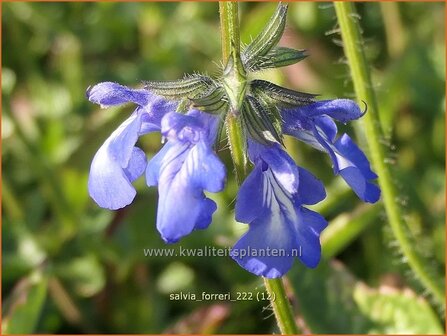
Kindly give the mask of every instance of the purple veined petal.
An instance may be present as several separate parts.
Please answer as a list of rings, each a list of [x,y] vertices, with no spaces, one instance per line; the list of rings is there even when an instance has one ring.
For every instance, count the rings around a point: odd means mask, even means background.
[[[169,113],[175,112],[177,108],[178,102],[174,101],[170,101],[158,96],[153,95],[149,104],[143,107],[144,111],[146,112],[143,116],[142,123],[140,131],[140,135],[146,134],[155,131],[161,131],[161,122],[164,116]]]
[[[161,131],[163,135],[172,141],[179,141],[183,142],[187,141],[193,143],[199,142],[202,138],[206,131],[203,127],[203,125],[200,120],[200,119],[194,116],[186,115],[179,113],[172,112],[166,114],[163,118],[161,122]]]
[[[354,144],[349,136],[345,134],[337,140],[334,144],[325,139],[321,131],[316,129],[314,133],[316,137],[325,148],[332,161],[335,175],[340,175],[357,195],[361,199],[366,202],[375,203],[380,197],[380,189],[374,184],[368,181],[377,178],[377,176],[370,168],[369,162],[363,152]]]
[[[215,202],[210,199],[206,198],[202,201],[201,205],[201,209],[199,213],[199,215],[196,222],[195,229],[206,229],[210,224],[212,220],[212,214],[217,210],[217,206]]]
[[[151,97],[149,91],[141,89],[132,89],[114,82],[103,82],[88,88],[86,94],[88,99],[92,102],[101,105],[101,107],[106,107],[123,104],[123,103],[132,102],[141,106],[147,105]]]
[[[329,141],[333,143],[335,140],[337,133],[337,126],[335,122],[334,122],[332,118],[325,115],[322,116],[314,118],[314,122],[317,128],[321,130],[321,131]]]
[[[371,170],[369,162],[365,155],[346,133],[335,142],[334,146],[337,150],[336,154],[340,170],[340,174],[361,200],[371,203],[374,203],[378,201],[380,197],[380,191],[379,187],[369,181],[377,178],[377,175]]]
[[[297,218],[293,223],[296,231],[295,232],[296,243],[299,247],[299,254],[298,258],[308,267],[313,268],[317,266],[321,258],[321,253],[320,234],[327,226],[327,221],[319,214],[303,207],[295,207]]]
[[[203,139],[207,144],[212,145],[215,141],[217,134],[219,130],[219,125],[222,121],[221,116],[219,115],[214,115],[196,110],[192,110],[188,112],[188,115],[193,116],[194,116],[200,120],[203,126],[203,128],[207,130],[207,134],[206,138]]]
[[[298,189],[299,179],[298,168],[290,156],[283,150],[279,144],[274,144],[270,146],[266,146],[253,141],[249,140],[248,145],[248,150],[250,158],[255,164],[259,159],[265,162],[269,167],[273,173],[276,179],[280,182],[282,187],[290,193],[296,193]]]
[[[148,163],[146,155],[141,149],[137,147],[133,147],[133,150],[129,161],[127,167],[124,167],[124,171],[126,175],[130,182],[134,181],[142,175],[145,171]]]
[[[304,114],[300,108],[293,109],[285,109],[281,110],[281,114],[283,122],[283,131],[286,133],[293,133],[299,131],[307,130],[311,130],[313,126],[313,119],[308,116]]]
[[[328,138],[321,128],[317,127],[314,127],[313,133],[315,138],[320,144],[324,149],[324,150],[330,157],[332,161],[334,174],[337,175],[339,172],[339,161],[337,160],[337,156],[335,152],[335,149],[332,143]]]
[[[363,201],[374,203],[380,198],[380,189],[374,184],[368,181],[377,178],[377,175],[371,170],[369,162],[364,154],[355,144],[347,134],[345,134],[334,143],[330,143],[321,131],[316,129],[315,132],[315,136],[325,148],[327,153],[329,154],[333,163],[334,171],[334,175],[340,175]]]
[[[334,144],[340,154],[350,161],[350,162],[361,170],[363,175],[368,179],[376,179],[377,175],[371,170],[370,164],[366,156],[347,134],[343,134]],[[340,169],[344,169],[343,165],[340,165]]]
[[[300,204],[296,202],[296,198],[285,191],[274,176],[272,171],[268,169],[262,173],[263,185],[263,208],[257,215],[249,211],[246,219],[253,219],[249,223],[249,230],[240,239],[233,248],[231,255],[238,264],[252,273],[270,278],[275,278],[283,275],[292,267],[294,257],[299,257],[302,262],[310,267],[315,267],[321,256],[321,248],[319,240],[319,234],[325,228],[327,224],[323,217],[309,210],[302,208]],[[269,251],[276,250],[276,255],[265,255]],[[304,173],[305,177],[309,178],[308,174]],[[254,197],[258,202],[260,198]],[[258,166],[258,172],[262,170]]]
[[[205,196],[204,191],[217,192],[223,189],[225,181],[225,167],[214,152],[207,140],[207,134],[210,123],[205,123],[203,118],[198,111],[191,111],[188,115],[172,112],[165,115],[161,123],[161,132],[168,137],[168,141],[161,151],[150,160],[146,170],[146,181],[149,186],[158,184],[159,198],[157,216],[157,227],[163,239],[167,242],[172,243],[196,229],[204,229],[211,223],[212,215],[217,209],[216,204]]]
[[[157,216],[157,228],[164,240],[170,244],[189,234],[195,229],[206,228],[211,222],[212,214],[217,208],[214,202],[206,197],[202,190],[195,188],[187,180],[180,178],[181,174],[180,171],[173,175],[171,171],[161,172],[158,189],[159,193]]]
[[[136,194],[135,190],[125,173],[123,169],[115,159],[114,161],[108,150],[108,145],[106,142],[98,151],[93,159],[91,166],[88,183],[89,194],[97,204],[101,207],[115,210],[124,207],[132,202]]]
[[[346,134],[335,141],[337,130],[336,125],[328,115],[340,119],[339,111],[351,111],[348,116],[356,116],[362,114],[355,103],[349,100],[336,100],[332,101],[324,101],[315,111],[326,111],[327,113],[320,116],[314,112],[312,132],[305,128],[309,126],[302,114],[295,112],[307,112],[302,108],[315,108],[317,103],[300,108],[300,111],[283,111],[282,114],[287,116],[284,122],[289,121],[290,125],[283,125],[285,132],[309,144],[318,149],[326,152],[330,157],[333,164],[334,175],[341,175],[359,197],[364,201],[374,203],[380,198],[380,189],[368,180],[377,178],[377,175],[372,171],[368,160],[363,153]],[[309,121],[313,114],[308,112]],[[291,125],[298,125],[300,127],[292,127]],[[331,113],[327,112],[331,109],[333,109]]]
[[[149,166],[155,170],[157,165],[159,166],[158,177],[158,186],[159,196],[157,212],[157,228],[164,240],[169,243],[176,242],[182,237],[193,231],[202,208],[201,202],[204,198],[203,192],[196,192],[187,179],[181,177],[182,168],[190,149],[189,144],[175,143],[168,142],[162,149],[166,148],[163,156],[159,158],[155,157],[149,162]],[[155,158],[155,164],[151,167],[151,163]]]
[[[362,174],[361,170],[355,167],[348,167],[341,170],[340,174],[346,182],[357,195],[361,199],[366,202],[370,203],[374,203],[378,201],[380,197],[381,192],[379,187],[373,183],[369,182]]]
[[[297,197],[299,201],[299,204],[304,204],[311,205],[316,204],[323,200],[326,196],[326,192],[324,186],[320,180],[307,170],[301,167],[298,167],[300,180],[299,183],[298,193]]]
[[[160,182],[159,187],[159,198],[157,214],[157,228],[165,242],[170,243],[176,242],[196,229],[200,229],[208,227],[211,222],[212,215],[217,208],[216,204],[202,193],[198,193],[197,190],[188,185],[187,182],[175,178],[170,184]]]
[[[168,155],[173,159],[174,159],[182,153],[172,151],[171,148],[174,145],[168,141],[160,150],[159,152],[154,155],[147,165],[146,172],[146,182],[148,186],[157,186],[159,182],[159,176],[163,162],[164,161],[168,161],[171,159],[167,158],[165,160],[165,156]],[[187,150],[188,146],[186,144],[185,147],[177,146],[176,150],[181,152]]]
[[[262,168],[260,165],[256,165],[242,184],[238,192],[235,207],[235,217],[238,222],[245,223],[250,223],[265,212],[268,207],[266,206],[268,201],[266,198],[266,187]]]
[[[159,194],[159,200],[157,212],[157,227],[163,239],[170,244],[195,230],[205,228],[211,223],[212,215],[217,208],[216,203],[205,196],[204,190],[215,192],[222,190],[225,180],[225,168],[209,146],[202,142],[195,145],[188,142],[168,142],[161,151],[149,162],[146,172],[146,178],[149,185],[158,184]]]
[[[308,117],[302,115],[299,110],[282,110],[281,113],[283,120],[282,129],[283,133],[294,137],[299,140],[304,142],[317,149],[321,151],[325,151],[325,149],[316,138],[313,131],[315,124],[313,120]]]
[[[277,278],[282,276],[293,266],[294,256],[293,251],[298,249],[295,244],[294,233],[277,207],[259,217],[250,224],[249,229],[235,244],[230,253],[231,257],[242,267],[253,274],[270,278]]]
[[[90,170],[88,185],[90,195],[99,206],[110,209],[119,209],[131,203],[135,196],[136,192],[131,182],[141,175],[144,171],[146,164],[144,153],[140,150],[135,148],[135,144],[137,140],[140,127],[141,112],[137,111],[116,129],[100,148],[93,159]]]
[[[191,149],[185,162],[186,170],[187,174],[190,178],[192,183],[207,191],[215,193],[223,190],[226,176],[226,170],[224,165],[211,148],[203,142],[200,142]]]
[[[328,100],[318,101],[308,105],[298,107],[304,116],[310,117],[314,117],[323,115],[327,115],[335,119],[344,123],[353,120],[357,119],[363,116],[363,114],[359,107],[354,101],[347,99],[336,99],[332,100]]]
[[[175,178],[170,181],[163,181],[163,172],[159,184],[159,198],[157,214],[157,227],[163,239],[168,243],[172,243],[189,234],[195,229],[205,228],[211,223],[212,215],[217,207],[214,202],[206,197],[203,192],[189,185],[188,182],[182,179]]]
[[[187,115],[173,112],[171,113],[167,113],[163,118],[161,124],[161,131],[164,136],[173,141],[182,141],[180,142],[188,141],[192,143],[197,143],[201,141],[205,142],[208,146],[214,143],[221,120],[218,116],[214,116],[197,110],[190,110]]]
[[[109,147],[108,151],[121,166],[122,168],[126,167],[129,161],[132,154],[133,148],[137,141],[139,136],[142,121],[141,121],[144,114],[143,110],[137,108],[137,110],[116,129],[111,135],[108,139],[109,141],[108,147]]]
[[[292,133],[290,132],[284,133],[290,135],[299,140],[307,144],[320,151],[326,151],[325,147],[323,147],[318,139],[317,139],[312,131],[306,131],[295,131]]]

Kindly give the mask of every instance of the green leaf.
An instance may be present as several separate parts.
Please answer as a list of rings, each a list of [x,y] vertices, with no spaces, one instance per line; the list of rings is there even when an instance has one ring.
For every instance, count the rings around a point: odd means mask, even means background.
[[[288,6],[287,4],[279,3],[275,13],[265,27],[257,36],[245,49],[242,54],[243,61],[246,68],[249,69],[256,63],[258,58],[265,56],[269,53],[269,51],[275,47],[279,41],[284,31]]]
[[[353,294],[354,299],[360,310],[363,315],[370,320],[372,324],[367,333],[378,334],[444,334],[443,328],[427,301],[421,297],[416,296],[415,293],[408,289],[399,290],[389,287],[382,287],[378,289],[372,289],[359,282],[355,287]]]
[[[383,287],[379,289],[371,289],[355,278],[340,262],[323,262],[314,270],[308,269],[301,265],[293,268],[289,274],[289,278],[298,301],[299,311],[308,327],[312,333],[350,334],[389,333],[395,334],[402,333],[409,334],[418,333],[422,334],[433,333],[443,334],[442,328],[433,311],[425,299],[417,296],[410,289],[400,290]]]
[[[47,294],[47,278],[43,276],[40,272],[37,272],[19,282],[10,296],[7,301],[6,308],[7,306],[5,317],[2,323],[2,334],[31,334],[36,331],[36,327],[44,305]]]

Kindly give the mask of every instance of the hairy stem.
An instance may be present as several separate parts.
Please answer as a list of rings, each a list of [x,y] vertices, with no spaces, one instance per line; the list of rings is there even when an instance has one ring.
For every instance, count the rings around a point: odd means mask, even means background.
[[[378,181],[382,191],[382,197],[390,226],[397,241],[400,249],[412,270],[421,283],[433,296],[440,305],[445,306],[445,289],[440,281],[442,277],[433,275],[431,271],[427,269],[428,262],[424,260],[413,247],[413,243],[406,231],[406,227],[400,206],[397,201],[397,195],[389,168],[386,163],[383,147],[380,142],[382,135],[378,113],[378,107],[371,81],[368,65],[364,54],[362,37],[361,36],[353,3],[347,2],[334,2],[337,16],[341,31],[345,53],[347,57],[357,98],[366,102],[368,106],[368,112],[364,117],[364,129],[373,165],[379,177]]]
[[[240,51],[239,20],[238,15],[238,2],[219,2],[222,44],[223,61],[226,65],[230,56],[239,55]],[[271,302],[278,325],[282,334],[298,334],[299,330],[296,324],[291,306],[286,295],[282,279],[270,279],[264,278],[265,287],[270,295]],[[228,112],[226,120],[228,139],[239,186],[248,174],[248,161],[246,155],[243,133],[239,119],[237,114]],[[241,62],[234,61],[237,73],[245,73],[244,69],[239,69],[236,67],[241,66]]]

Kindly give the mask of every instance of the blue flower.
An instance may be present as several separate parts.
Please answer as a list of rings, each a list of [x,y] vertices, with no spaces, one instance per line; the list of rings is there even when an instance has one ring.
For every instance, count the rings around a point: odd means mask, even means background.
[[[149,186],[158,186],[160,196],[158,205],[157,228],[166,242],[175,242],[195,229],[204,229],[210,224],[212,215],[216,209],[216,204],[204,195],[204,191],[215,192],[222,190],[225,182],[225,168],[212,149],[218,130],[220,118],[194,110],[185,115],[175,112],[177,105],[153,94],[147,90],[136,90],[111,82],[105,82],[96,85],[87,91],[88,99],[105,107],[131,102],[136,103],[137,107],[131,116],[117,128],[96,153],[91,166],[88,185],[90,195],[100,207],[112,209],[119,209],[131,203],[137,193],[131,183],[146,172],[146,179]],[[148,163],[146,156],[142,150],[135,146],[139,136],[158,130],[168,141],[158,154]]]
[[[132,202],[137,193],[131,183],[144,173],[147,163],[146,156],[142,150],[135,145],[139,136],[160,129],[161,118],[168,112],[175,110],[176,105],[150,93],[146,90],[134,90],[110,81],[95,85],[87,90],[88,99],[104,108],[129,102],[136,103],[137,107],[131,116],[120,125],[103,144],[95,155],[91,165],[88,183],[89,192],[94,201],[101,207],[115,210],[124,207]]]
[[[252,273],[270,278],[280,277],[288,271],[296,256],[308,267],[316,267],[321,257],[321,249],[319,235],[328,224],[321,215],[302,206],[316,204],[325,198],[325,191],[321,182],[305,169],[298,167],[278,143],[271,143],[270,147],[248,138],[248,154],[254,165],[254,169],[241,186],[236,203],[236,219],[240,222],[249,224],[249,229],[233,247],[232,256],[241,266]],[[329,154],[332,160],[335,174],[340,174],[362,200],[373,203],[380,198],[380,189],[370,181],[378,177],[371,169],[367,158],[346,133],[336,140],[337,128],[333,118],[342,122],[357,119],[363,115],[359,108],[353,101],[342,99],[314,102],[291,109],[285,109],[281,111],[283,133],[293,136]]]
[[[233,247],[231,255],[243,268],[257,275],[274,278],[284,275],[291,267],[296,257],[308,267],[316,267],[321,257],[320,233],[328,225],[324,217],[304,207],[320,202],[326,195],[323,184],[304,168],[298,167],[282,147],[284,134],[291,135],[328,154],[332,160],[334,173],[341,176],[362,200],[373,203],[380,199],[380,190],[372,181],[378,177],[371,169],[368,159],[346,133],[337,138],[337,127],[333,119],[346,123],[362,116],[360,109],[353,101],[342,99],[315,102],[315,95],[297,92],[266,81],[253,79],[251,73],[270,68],[277,68],[298,62],[307,56],[306,51],[276,46],[284,31],[287,9],[287,5],[279,2],[278,9],[262,32],[238,54],[230,56],[220,78],[214,78],[201,74],[187,75],[182,79],[171,81],[145,81],[144,90],[131,89],[112,82],[100,83],[87,91],[88,100],[106,107],[131,102],[138,105],[132,115],[118,127],[99,149],[92,162],[89,179],[89,191],[91,196],[102,208],[117,209],[132,203],[136,193],[132,182],[145,173],[147,186],[158,186],[157,228],[165,242],[173,243],[195,230],[208,228],[217,206],[204,192],[219,192],[224,188],[226,171],[213,149],[222,121],[228,117],[236,120],[241,129],[241,139],[232,139],[239,144],[245,138],[248,157],[255,167],[240,187],[236,202],[236,220],[249,225],[248,230]],[[166,142],[160,151],[148,162],[145,153],[135,145],[140,135],[159,130]]]
[[[346,133],[336,140],[337,127],[332,118],[345,123],[348,121],[360,118],[363,115],[357,104],[350,100],[344,99],[320,101],[311,104],[287,110],[282,110],[281,113],[283,120],[283,132],[299,139],[322,151],[328,153],[332,161],[334,174],[339,175],[343,178],[358,196],[361,200],[372,203],[377,202],[380,197],[380,188],[370,181],[377,178],[377,175],[371,170],[369,162],[365,155]]]
[[[236,221],[249,224],[249,229],[232,248],[232,257],[244,268],[254,274],[270,278],[277,278],[286,273],[291,267],[296,256],[308,267],[315,267],[320,260],[321,250],[319,236],[321,232],[327,225],[326,220],[320,215],[302,206],[304,204],[310,205],[315,204],[324,199],[326,195],[322,183],[304,168],[298,167],[280,145],[264,146],[249,139],[248,150],[250,159],[254,164],[254,168],[242,185],[239,191],[236,202]]]
[[[203,229],[207,228],[217,207],[215,202],[205,196],[204,191],[217,192],[223,189],[225,181],[225,167],[211,148],[215,142],[220,118],[194,110],[185,115],[174,113],[169,113],[163,117],[161,125],[161,132],[168,140],[159,153],[155,155],[149,163],[146,170],[146,179],[149,186],[158,186],[159,194],[159,202],[157,214],[157,227],[163,239],[169,243],[175,242],[195,229]]]

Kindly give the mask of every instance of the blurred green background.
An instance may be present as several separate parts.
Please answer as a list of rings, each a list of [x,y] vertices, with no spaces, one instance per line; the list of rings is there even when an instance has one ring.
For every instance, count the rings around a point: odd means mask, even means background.
[[[240,268],[230,258],[144,257],[143,248],[194,248],[206,246],[227,247],[233,244],[247,227],[234,221],[233,206],[237,189],[224,140],[219,151],[229,171],[227,186],[223,193],[210,195],[220,206],[209,229],[192,234],[173,246],[165,246],[155,228],[157,190],[146,187],[143,177],[136,182],[138,194],[132,206],[115,212],[99,208],[87,195],[87,181],[89,166],[95,152],[116,126],[130,115],[132,106],[102,110],[85,99],[87,86],[103,81],[113,81],[136,87],[143,80],[172,80],[194,71],[217,75],[221,60],[218,3],[17,3],[2,3],[2,300],[4,333],[269,333],[277,331],[268,301],[170,301],[170,293],[212,293],[263,292],[262,281]],[[395,172],[395,181],[414,246],[425,257],[434,274],[445,275],[445,3],[391,3],[357,3],[380,111],[388,163]],[[318,333],[443,333],[444,315],[442,304],[435,302],[417,282],[399,252],[389,228],[381,203],[372,206],[361,203],[339,178],[334,178],[328,157],[287,138],[286,144],[294,159],[325,182],[329,197],[316,207],[331,223],[322,238],[324,259],[316,270],[308,270],[297,262],[289,274],[287,287],[299,324],[304,331]],[[280,45],[307,49],[312,55],[298,64],[259,75],[282,85],[305,92],[320,93],[322,98],[354,97],[332,4],[303,2],[290,4],[287,30]],[[242,40],[247,43],[261,29],[275,9],[274,3],[242,3],[241,8]],[[160,147],[160,136],[152,133],[139,141],[150,158]],[[351,126],[339,127],[353,134]]]

